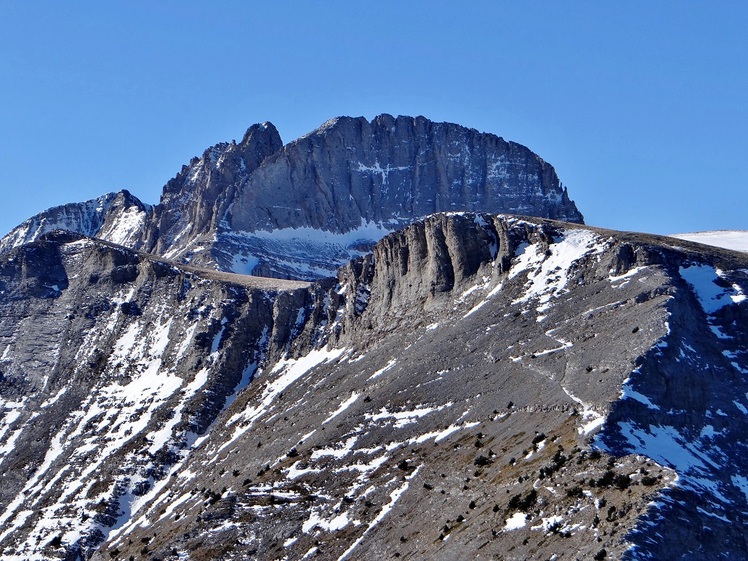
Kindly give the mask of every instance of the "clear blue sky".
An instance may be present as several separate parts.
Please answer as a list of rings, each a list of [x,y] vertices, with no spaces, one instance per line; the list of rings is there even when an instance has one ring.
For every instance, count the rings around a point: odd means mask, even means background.
[[[273,121],[286,143],[336,115],[419,114],[435,120],[455,122],[523,143],[553,165],[589,224],[619,229],[666,233],[713,229],[748,229],[748,2],[499,2],[335,2],[77,1],[73,2],[0,0],[0,155],[0,236],[29,216],[53,205],[84,200],[125,187],[147,203],[157,203],[163,185],[191,158],[217,142],[239,139],[252,122]]]

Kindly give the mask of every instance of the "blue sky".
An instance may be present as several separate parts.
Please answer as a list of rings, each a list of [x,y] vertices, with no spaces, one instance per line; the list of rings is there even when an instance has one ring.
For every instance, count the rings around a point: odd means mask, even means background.
[[[239,139],[251,123],[272,120],[287,143],[336,115],[419,114],[435,120],[455,122],[525,144],[553,165],[589,224],[616,229],[668,233],[713,229],[748,229],[746,156],[748,145],[748,2],[573,2],[307,2],[79,1],[73,2],[0,0],[0,194],[0,230],[3,234],[24,219],[50,206],[95,197],[124,187],[147,203],[157,203],[163,185],[191,158],[217,142]]]

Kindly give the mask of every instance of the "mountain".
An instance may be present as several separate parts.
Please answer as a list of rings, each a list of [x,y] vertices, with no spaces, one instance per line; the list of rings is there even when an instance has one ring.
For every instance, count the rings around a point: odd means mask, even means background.
[[[36,240],[47,233],[57,230],[62,230],[76,233],[89,237],[95,237],[128,247],[140,246],[143,233],[153,212],[153,207],[144,204],[124,189],[117,193],[112,193],[81,203],[71,203],[47,210],[25,221],[0,240],[0,253]]]
[[[309,283],[241,276],[174,263],[97,239],[56,231],[0,254],[0,389],[4,414],[0,428],[0,549],[3,559],[378,559],[398,557],[417,559],[497,558],[508,559],[745,559],[748,506],[748,346],[748,256],[671,238],[609,231],[543,219],[484,213],[437,213],[384,237],[365,255],[341,267],[335,277]]]
[[[708,231],[678,234],[674,234],[673,237],[713,246],[737,251],[748,252],[748,231],[742,230],[719,230],[715,231]]]
[[[20,225],[0,241],[0,559],[11,561],[41,560],[426,559],[748,559],[748,255],[681,239],[588,228],[550,165],[522,146],[457,125],[383,115],[373,120],[338,118],[286,146],[270,122],[251,126],[240,142],[218,144],[190,162],[165,186],[159,205],[147,206],[125,191],[45,211]]]
[[[382,116],[372,119],[340,117],[327,122],[318,129],[284,146],[275,127],[269,123],[250,126],[241,142],[220,143],[186,165],[164,188],[160,203],[152,208],[142,204],[128,193],[111,194],[93,201],[51,209],[25,222],[0,241],[0,252],[34,240],[41,234],[59,228],[119,244],[181,262],[231,272],[283,278],[312,280],[335,275],[338,267],[368,251],[383,236],[429,214],[444,211],[479,211],[530,215],[581,223],[583,219],[552,167],[527,148],[486,133],[448,123],[436,123],[422,118]]]

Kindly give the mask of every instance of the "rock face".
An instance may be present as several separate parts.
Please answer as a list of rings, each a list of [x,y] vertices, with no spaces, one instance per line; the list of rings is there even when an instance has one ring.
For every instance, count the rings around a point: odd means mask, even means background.
[[[346,233],[359,228],[361,223],[392,224],[398,229],[418,218],[442,211],[481,210],[540,216],[581,223],[582,217],[562,187],[552,167],[526,148],[493,135],[447,123],[434,123],[422,117],[413,118],[382,115],[370,122],[363,118],[339,118],[331,120],[312,133],[290,144],[266,161],[257,172],[249,176],[234,205],[229,221],[232,229],[247,232],[305,227],[332,232]]]
[[[524,146],[454,124],[433,122],[428,119],[382,115],[370,122],[363,118],[340,117],[327,122],[317,130],[283,147],[277,130],[269,123],[251,126],[240,143],[220,143],[193,160],[164,187],[160,203],[151,209],[132,201],[139,211],[110,212],[112,228],[99,226],[108,208],[102,201],[116,195],[48,211],[21,225],[0,242],[0,250],[20,245],[51,229],[60,228],[96,237],[172,259],[225,271],[306,280],[335,275],[337,268],[354,257],[364,255],[383,235],[437,211],[481,211],[530,215],[582,223],[582,216],[560,183],[553,168]]]
[[[201,158],[195,158],[173,179],[166,184],[156,214],[155,224],[151,227],[145,248],[151,252],[173,257],[185,251],[194,251],[194,245],[219,230],[227,228],[226,216],[236,197],[239,186],[267,157],[281,149],[282,145],[280,135],[271,123],[250,126],[240,143],[222,143],[207,149]]]
[[[72,234],[54,233],[0,255],[0,393],[4,415],[0,427],[0,549],[3,559],[302,559],[467,558],[546,559],[555,554],[586,559],[746,559],[748,397],[747,256],[667,238],[612,232],[546,220],[471,213],[436,214],[382,238],[370,253],[340,268],[337,278],[301,284],[200,270]]]

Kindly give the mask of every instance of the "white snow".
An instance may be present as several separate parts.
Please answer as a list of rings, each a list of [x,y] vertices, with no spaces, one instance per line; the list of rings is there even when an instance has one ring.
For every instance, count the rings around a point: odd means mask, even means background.
[[[236,428],[233,435],[219,448],[218,452],[224,449],[239,437],[250,429],[254,422],[266,413],[271,407],[276,397],[313,368],[321,364],[337,359],[346,351],[345,347],[336,349],[322,349],[314,350],[299,359],[286,359],[279,361],[270,373],[270,376],[277,375],[275,379],[265,385],[259,404],[238,413],[227,421],[227,426],[233,424],[240,420],[245,422],[240,426]],[[257,383],[262,380],[256,379]]]
[[[465,429],[471,428],[480,424],[481,423],[477,422],[471,422],[459,424],[453,424],[443,430],[425,433],[407,441],[407,444],[416,444],[421,443],[433,438],[435,442],[439,442],[455,432]]]
[[[648,397],[633,389],[630,378],[627,378],[624,382],[621,389],[620,399],[633,399],[643,404],[652,409],[659,410],[660,407],[652,403]],[[634,370],[633,373],[638,373],[638,370]]]
[[[642,271],[648,269],[647,265],[633,268],[625,273],[621,275],[615,275],[611,272],[609,276],[609,281],[613,284],[614,288],[620,288],[628,284],[631,279],[636,276]]]
[[[142,232],[148,213],[142,211],[136,206],[132,206],[120,212],[116,220],[107,228],[102,228],[95,236],[126,247],[132,246],[132,244]]]
[[[724,306],[740,302],[747,298],[739,285],[733,283],[729,288],[717,284],[723,277],[722,271],[707,265],[692,265],[685,267],[681,266],[679,270],[680,274],[693,289],[698,298],[700,303],[707,314],[713,314]]]
[[[230,269],[233,273],[247,275],[251,275],[254,270],[260,262],[260,259],[253,255],[238,253],[232,256],[232,262]]]
[[[582,406],[582,419],[590,419],[577,429],[580,434],[588,434],[600,427],[604,424],[606,417],[595,410],[592,405],[586,403],[572,393],[569,389],[562,385],[561,386],[562,390],[575,402]]]
[[[230,235],[238,238],[250,236],[257,239],[263,240],[289,242],[297,241],[322,245],[334,245],[347,247],[362,240],[377,241],[392,231],[379,223],[365,221],[363,217],[360,226],[345,233],[337,233],[309,227],[291,228],[281,228],[270,231],[259,230],[250,234],[245,232],[222,233],[222,235]]]
[[[342,513],[334,518],[327,520],[319,516],[316,512],[312,512],[308,520],[303,523],[302,530],[304,533],[308,533],[314,528],[318,527],[326,531],[336,531],[342,529],[348,525],[351,521],[348,517],[347,512]]]
[[[341,404],[337,410],[332,413],[329,417],[322,422],[323,425],[326,424],[342,413],[347,409],[357,400],[360,395],[359,393],[353,392],[349,398]]]
[[[399,487],[390,493],[390,502],[386,504],[360,537],[337,559],[341,561],[350,555],[370,531],[379,524],[394,507],[401,497],[407,490],[409,486],[410,480],[417,476],[422,466],[418,466],[413,473],[406,477],[406,481]]]
[[[343,233],[338,233],[310,227],[290,228],[281,228],[270,231],[258,230],[253,232],[235,231],[222,231],[217,236],[217,240],[225,243],[231,247],[232,259],[230,266],[232,272],[243,274],[250,273],[257,265],[262,257],[270,264],[276,263],[300,277],[311,278],[333,276],[339,265],[367,253],[365,248],[372,245],[392,231],[392,227],[382,223],[368,222],[362,219],[358,227]],[[309,260],[312,255],[321,256],[316,260]]]
[[[353,168],[354,171],[380,176],[381,183],[385,186],[388,184],[389,178],[389,174],[396,171],[409,171],[413,168],[410,166],[391,166],[389,163],[383,168],[377,160],[372,167],[359,162],[357,167]]]
[[[12,425],[21,415],[24,401],[18,402],[6,402],[2,404],[3,416],[0,420],[0,442]],[[22,431],[22,427],[19,427],[9,435],[4,445],[0,449],[0,457],[13,450],[15,441]]]
[[[715,468],[719,467],[703,450],[698,447],[699,441],[691,442],[685,439],[674,427],[649,425],[646,429],[629,422],[621,422],[619,426],[622,434],[629,442],[637,453],[645,455],[660,464],[672,467],[680,474],[706,473],[708,464]]]
[[[522,512],[516,512],[511,517],[507,519],[505,525],[503,529],[509,531],[519,529],[525,527],[526,523],[526,513]]]
[[[449,402],[441,406],[437,407],[420,406],[414,409],[396,412],[389,412],[386,407],[381,408],[379,413],[373,414],[368,413],[364,416],[371,421],[378,421],[391,418],[396,420],[394,424],[394,428],[401,428],[409,424],[414,423],[420,418],[433,412],[442,410],[453,405],[453,402]]]
[[[321,469],[311,468],[302,468],[298,467],[301,461],[297,461],[289,468],[285,469],[287,479],[292,480],[310,473],[312,474],[321,472]]]
[[[748,500],[748,478],[744,476],[740,475],[733,475],[731,478],[733,484],[741,490],[746,497],[746,500]]]
[[[329,456],[339,459],[344,457],[352,451],[356,441],[358,440],[358,436],[352,436],[343,443],[341,448],[325,448],[313,451],[311,458],[312,460],[316,460],[322,457]]]
[[[569,280],[573,263],[586,256],[593,255],[604,250],[606,242],[589,230],[575,229],[566,231],[549,246],[547,251],[542,251],[539,244],[522,244],[519,248],[509,275],[510,280],[527,271],[524,296],[514,301],[513,304],[524,303],[537,298],[539,305],[537,311],[542,312],[548,309],[550,300],[563,294]]]
[[[372,374],[368,379],[369,380],[375,379],[385,372],[393,367],[396,363],[396,359],[391,359],[386,365]]]
[[[748,252],[748,231],[744,230],[719,230],[715,231],[707,231],[690,233],[676,234],[671,235],[671,237],[737,251]]]
[[[221,326],[219,331],[214,337],[211,347],[211,354],[216,353],[219,349],[221,340],[227,324],[228,324],[228,318],[224,317],[221,322]]]
[[[562,516],[556,515],[546,517],[541,518],[541,524],[531,527],[531,530],[538,530],[542,529],[544,532],[548,532],[551,528],[551,527],[560,525],[564,520]]]

